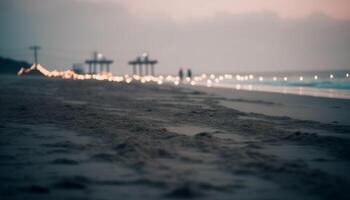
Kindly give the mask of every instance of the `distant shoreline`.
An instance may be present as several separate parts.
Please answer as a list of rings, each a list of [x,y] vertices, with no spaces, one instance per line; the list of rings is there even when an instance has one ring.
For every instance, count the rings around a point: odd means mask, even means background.
[[[332,98],[316,96],[312,96],[265,91],[251,91],[242,89],[238,90],[232,88],[216,87],[198,86],[182,85],[182,87],[189,88],[202,92],[204,92],[218,96],[223,98],[223,105],[245,112],[250,112],[276,116],[285,116],[303,120],[308,120],[317,121],[325,123],[330,123],[334,122],[346,125],[350,125],[350,120],[348,112],[350,109],[350,99],[342,98]]]
[[[214,84],[210,87],[217,88],[225,88],[229,89],[249,91],[256,92],[263,92],[274,93],[287,94],[303,96],[321,97],[325,98],[340,99],[350,99],[350,90],[345,89],[323,88],[302,87],[292,86],[275,86],[267,85],[259,84],[261,85],[249,84],[245,83],[239,84],[217,83],[219,84]],[[206,86],[205,84],[199,84],[199,86],[207,87]]]

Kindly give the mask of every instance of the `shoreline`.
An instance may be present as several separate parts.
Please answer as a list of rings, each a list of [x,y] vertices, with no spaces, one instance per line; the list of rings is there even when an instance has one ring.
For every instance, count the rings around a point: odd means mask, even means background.
[[[346,99],[350,100],[350,90],[343,89],[325,88],[300,87],[296,86],[276,86],[260,84],[235,83],[214,83],[209,87],[219,88],[223,88],[239,90],[257,92],[277,93],[282,94],[289,94],[301,96],[306,96],[326,98],[339,99]],[[206,84],[198,84],[198,86],[206,87]]]
[[[285,116],[297,119],[304,120],[318,121],[325,123],[336,123],[346,125],[350,125],[350,121],[347,110],[350,110],[350,99],[342,99],[312,96],[308,96],[292,94],[287,94],[263,91],[238,90],[231,88],[210,87],[195,85],[197,86],[183,85],[181,87],[192,89],[223,97],[222,104],[229,108],[233,108],[245,112],[249,112],[275,116]]]

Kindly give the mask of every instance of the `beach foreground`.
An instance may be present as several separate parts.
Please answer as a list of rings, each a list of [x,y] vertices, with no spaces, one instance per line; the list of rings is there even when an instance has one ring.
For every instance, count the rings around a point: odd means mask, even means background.
[[[350,126],[338,119],[334,121],[328,119],[321,122],[291,118],[287,115],[279,116],[262,115],[267,112],[243,112],[234,109],[236,105],[243,104],[247,107],[277,109],[294,111],[290,107],[260,98],[263,93],[251,93],[247,96],[215,95],[203,88],[199,90],[183,87],[134,83],[130,84],[95,81],[80,81],[31,77],[2,76],[0,82],[0,199],[176,199],[188,198],[203,199],[347,199],[350,194]],[[314,97],[301,97],[307,102],[316,102]],[[349,107],[350,101],[342,100],[341,105]],[[298,106],[298,113],[302,112],[303,108]]]

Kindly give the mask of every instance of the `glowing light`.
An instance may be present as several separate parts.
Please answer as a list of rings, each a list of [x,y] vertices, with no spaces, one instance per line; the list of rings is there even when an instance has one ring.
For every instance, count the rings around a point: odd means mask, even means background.
[[[165,80],[167,81],[171,81],[173,79],[171,75],[167,75],[169,76],[166,76]]]
[[[51,71],[48,70],[39,64],[35,65],[33,64],[30,68],[25,68],[21,67],[17,74],[20,76],[29,73],[34,70],[38,71],[43,75],[47,77],[59,77],[65,79],[82,80],[86,80],[91,79],[105,81],[121,82],[126,81],[124,82],[129,83],[134,80],[137,80],[143,83],[150,81],[158,82],[158,84],[162,84],[163,82],[164,77],[162,76],[157,77],[149,76],[142,77],[138,75],[134,75],[131,77],[127,74],[126,74],[122,76],[114,76],[110,73],[90,74],[77,74],[73,71],[72,70],[60,71],[55,70]],[[175,79],[179,80],[178,76]]]
[[[128,83],[132,82],[132,78],[127,78],[126,81]]]
[[[240,90],[241,89],[241,85],[240,84],[236,84],[236,90]]]
[[[24,73],[25,69],[22,67],[21,67],[17,74],[19,76],[20,76]]]
[[[140,80],[140,76],[138,75],[133,75],[133,79],[138,80]]]
[[[194,77],[195,82],[196,81],[199,81],[203,79],[200,77]]]
[[[225,74],[224,77],[226,79],[232,79],[232,75],[230,74]]]
[[[30,66],[29,68],[20,68],[17,74],[20,76],[29,73],[34,70],[36,70],[46,77],[56,77],[64,79],[81,80],[87,80],[91,79],[103,81],[120,82],[130,83],[133,81],[138,81],[144,84],[148,82],[152,82],[156,83],[160,85],[164,83],[174,84],[176,86],[180,84],[180,77],[178,76],[167,75],[161,76],[146,76],[132,75],[126,74],[118,76],[114,76],[110,73],[88,74],[78,74],[71,70],[62,71],[52,70],[53,71],[48,70],[44,67],[39,64]],[[193,86],[197,85],[206,84],[207,87],[211,87],[213,83],[217,83],[222,80],[235,78],[230,74],[217,75],[211,74],[208,76],[205,74],[198,76],[193,76],[193,78],[186,77],[186,83],[190,84]],[[253,90],[254,84],[236,84],[234,89],[239,90],[243,89],[246,90]],[[236,79],[240,81],[255,79],[251,73],[250,75],[235,75]],[[263,76],[259,76],[258,80],[261,82],[264,81]],[[284,76],[281,80],[288,81],[288,77]],[[278,76],[273,76],[273,80],[276,81],[278,80]],[[302,81],[304,80],[304,76],[299,76],[299,80]],[[319,76],[314,75],[313,79],[317,80]],[[334,74],[330,74],[330,78],[334,78]],[[346,73],[346,77],[349,77],[349,73]]]
[[[209,78],[207,81],[207,87],[211,87],[212,82]]]
[[[346,77],[348,78],[349,77],[349,73],[346,73]]]

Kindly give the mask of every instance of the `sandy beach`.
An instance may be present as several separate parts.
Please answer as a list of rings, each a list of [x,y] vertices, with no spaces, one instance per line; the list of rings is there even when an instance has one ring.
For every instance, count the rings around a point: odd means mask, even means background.
[[[118,83],[91,80],[79,81],[26,76],[24,77],[0,76],[0,199],[94,199],[98,200],[121,199],[325,199],[348,199],[350,192],[350,123],[349,119],[350,101],[336,99],[199,87],[130,83]]]
[[[220,97],[220,104],[243,112],[249,112],[282,117],[284,116],[303,120],[316,121],[324,123],[329,123],[346,125],[350,125],[349,111],[350,109],[350,101],[346,99],[342,99],[322,97],[318,97],[284,94],[268,92],[256,92],[240,90],[211,87],[212,88],[198,86],[194,87],[186,86],[186,88],[190,88]]]

